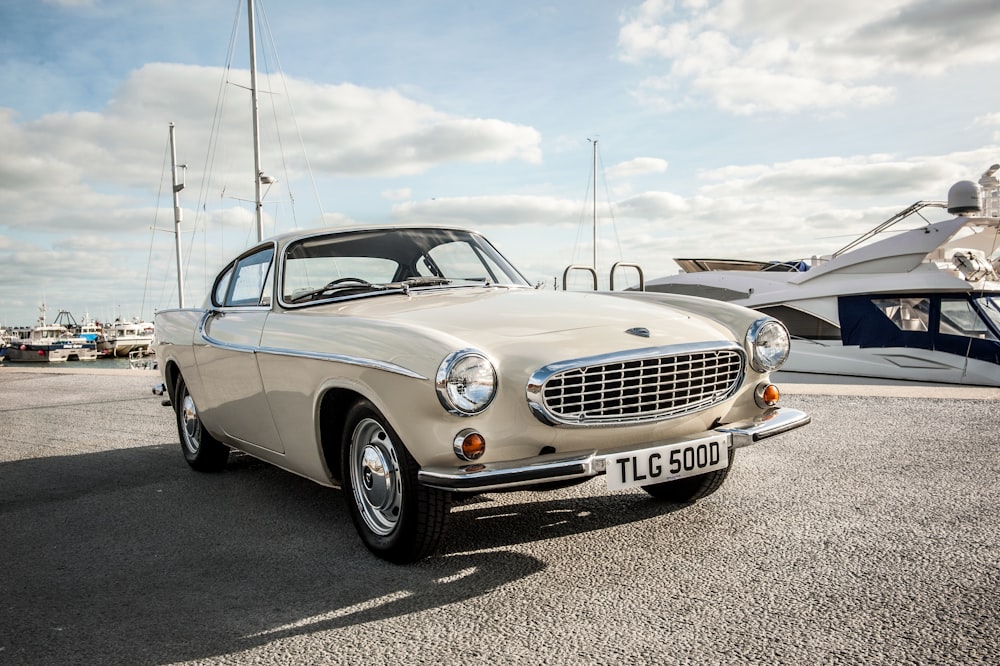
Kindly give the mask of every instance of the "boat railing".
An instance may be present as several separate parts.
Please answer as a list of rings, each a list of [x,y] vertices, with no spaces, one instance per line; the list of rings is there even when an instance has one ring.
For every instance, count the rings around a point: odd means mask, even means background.
[[[578,265],[570,265],[564,270],[562,283],[564,291],[568,290],[568,277],[571,272],[587,272],[592,278],[593,289],[595,292],[598,288],[598,276],[596,271],[592,266]]]
[[[618,269],[632,268],[636,270],[639,280],[638,291],[645,291],[645,283],[643,270],[639,264],[623,262],[617,262],[611,267],[609,283],[611,292],[615,290],[615,274]]]
[[[637,272],[639,281],[638,290],[645,291],[645,287],[644,272],[639,264],[624,262],[617,262],[610,268],[609,283],[609,287],[611,291],[615,291],[615,275],[622,269],[632,268]],[[583,265],[569,265],[564,271],[562,280],[563,290],[568,290],[569,276],[571,272],[585,272],[590,276],[593,290],[598,291],[598,275],[596,269],[591,266]]]
[[[901,221],[925,208],[931,207],[936,208],[947,208],[947,203],[939,201],[919,201],[900,211],[894,215],[832,254],[833,259],[855,248],[871,239]]]
[[[147,370],[154,370],[158,368],[157,358],[153,350],[143,349],[131,351],[128,356],[129,365],[130,369]]]

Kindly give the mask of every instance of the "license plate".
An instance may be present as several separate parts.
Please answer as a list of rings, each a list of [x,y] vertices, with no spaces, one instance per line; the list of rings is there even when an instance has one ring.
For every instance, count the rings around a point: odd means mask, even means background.
[[[606,456],[606,482],[609,490],[618,490],[645,486],[697,475],[728,467],[728,436],[715,437]]]

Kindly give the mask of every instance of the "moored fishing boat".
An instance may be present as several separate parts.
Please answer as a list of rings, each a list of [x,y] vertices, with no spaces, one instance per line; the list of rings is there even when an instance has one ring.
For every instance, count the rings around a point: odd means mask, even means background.
[[[0,327],[0,363],[6,358],[10,343],[10,333],[6,328]]]
[[[94,343],[99,357],[106,357],[114,355],[114,350],[107,337],[102,324],[90,318],[88,313],[85,313],[83,321],[79,325],[78,335]]]
[[[98,356],[95,343],[72,333],[67,327],[61,324],[47,324],[45,318],[45,306],[41,305],[38,325],[28,328],[14,329],[7,352],[7,361],[18,363],[40,363],[95,360]]]

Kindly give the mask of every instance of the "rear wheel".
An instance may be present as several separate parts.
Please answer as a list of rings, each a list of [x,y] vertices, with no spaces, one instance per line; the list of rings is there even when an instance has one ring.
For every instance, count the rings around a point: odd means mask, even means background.
[[[178,377],[173,401],[176,406],[176,418],[182,451],[187,462],[194,469],[204,472],[219,472],[225,467],[229,454],[229,448],[211,436],[203,426],[193,399],[187,389],[183,377]]]
[[[414,562],[432,553],[443,535],[452,500],[449,493],[424,486],[417,481],[418,465],[384,417],[369,401],[361,400],[352,407],[347,416],[342,451],[344,495],[354,524],[365,545],[376,555],[386,560],[401,564]]]
[[[734,451],[730,448],[729,455],[729,465],[725,468],[699,475],[658,484],[643,486],[643,490],[656,499],[676,503],[684,503],[696,501],[710,495],[720,488],[728,475],[733,463]]]

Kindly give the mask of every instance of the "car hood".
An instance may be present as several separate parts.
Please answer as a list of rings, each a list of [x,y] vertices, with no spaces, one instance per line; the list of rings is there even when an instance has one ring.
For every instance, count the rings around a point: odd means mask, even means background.
[[[475,349],[489,356],[512,381],[523,382],[533,371],[553,363],[652,348],[690,343],[740,341],[755,316],[751,310],[706,301],[700,309],[679,309],[661,298],[646,298],[595,292],[563,292],[517,288],[476,286],[465,288],[415,290],[408,294],[387,294],[296,309],[269,317],[260,344],[264,348],[336,355],[366,362],[387,363],[424,378],[433,378],[444,357],[461,349]],[[716,307],[728,316],[715,319]]]
[[[339,314],[438,331],[463,340],[488,346],[527,338],[537,342],[573,339],[578,346],[581,336],[605,341],[608,335],[616,341],[597,343],[601,354],[608,343],[618,349],[666,345],[697,340],[732,339],[733,334],[722,325],[708,318],[659,303],[648,303],[597,292],[564,292],[496,287],[471,287],[460,289],[443,289],[414,292],[409,296],[391,295],[357,300],[333,306]]]

